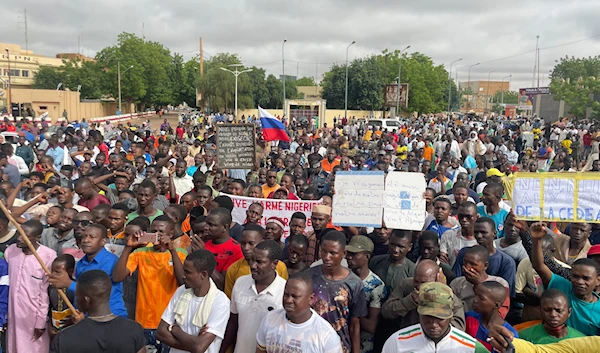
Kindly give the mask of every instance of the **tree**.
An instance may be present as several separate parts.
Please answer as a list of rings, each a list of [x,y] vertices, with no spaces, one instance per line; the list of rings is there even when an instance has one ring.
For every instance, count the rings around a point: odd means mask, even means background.
[[[64,74],[57,68],[41,66],[34,76],[34,81],[32,87],[35,89],[57,89],[58,84],[63,82]]]
[[[208,60],[204,62],[204,75],[199,77],[197,84],[198,89],[204,93],[203,98],[203,104],[208,105],[211,111],[233,111],[235,104],[235,79],[234,75],[220,68],[235,69],[229,65],[241,64],[241,61],[236,54],[220,53]],[[251,94],[252,90],[251,81],[247,72],[238,76],[238,109],[246,109],[254,106],[254,101]],[[243,67],[238,68],[242,71]]]
[[[296,79],[295,85],[298,86],[317,86],[313,77],[304,77],[297,80]],[[286,83],[287,85],[287,80]]]
[[[197,106],[196,105],[196,82],[199,77],[199,58],[195,57],[187,61],[183,66],[183,75],[185,84],[181,93],[180,100],[184,102],[193,107]]]
[[[600,57],[579,58],[570,57],[561,58],[560,62],[555,66],[552,72],[552,78],[550,86],[551,93],[556,95],[555,99],[560,100],[564,100],[570,108],[570,113],[577,117],[581,118],[585,118],[589,109],[591,113],[591,117],[600,117],[600,102],[594,99],[595,95],[600,94]]]
[[[505,91],[503,92],[499,91],[494,94],[493,98],[493,102],[497,103],[512,104],[518,104],[519,96],[518,92],[514,91]]]
[[[265,70],[254,66],[255,67],[251,67],[252,71],[247,74],[249,76],[251,85],[251,92],[253,100],[253,106],[259,105],[264,108],[270,108],[270,100],[269,91],[267,87],[266,79],[265,74]]]

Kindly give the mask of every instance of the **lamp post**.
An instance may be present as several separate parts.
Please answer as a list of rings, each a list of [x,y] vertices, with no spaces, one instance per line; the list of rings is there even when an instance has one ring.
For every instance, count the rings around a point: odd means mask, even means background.
[[[480,65],[480,63],[477,63],[470,66],[469,65],[468,74],[468,78],[467,85],[471,94],[471,98],[472,97],[474,92],[472,90],[470,86],[470,72],[473,67]],[[469,108],[468,100],[467,101],[467,112]]]
[[[222,67],[219,69],[232,73],[235,77],[235,113],[234,113],[236,121],[237,121],[238,104],[238,76],[243,73],[250,72],[252,71],[252,69],[248,69],[240,71],[239,72],[238,68],[244,65],[240,64],[232,64],[234,65],[229,65],[230,67],[234,67],[235,71],[230,70],[226,68]]]
[[[406,48],[400,51],[399,64],[399,73],[397,83],[397,90],[396,109],[396,114],[400,116],[400,110],[399,106],[400,102],[401,86],[401,65],[402,53],[410,48],[409,44]]]
[[[117,64],[118,68],[118,87],[119,111],[122,115],[122,108],[121,89],[121,75],[120,66],[120,62],[119,60]],[[132,65],[126,69],[123,73],[123,74],[132,68],[133,68],[133,65]]]
[[[7,102],[8,108],[7,106],[7,111],[9,115],[12,115],[12,99],[11,80],[11,76],[10,59],[10,55],[9,50],[10,49],[6,48],[5,49],[7,55],[8,67],[8,93]]]
[[[346,68],[345,87],[345,112],[344,116],[347,120],[347,111],[348,91],[348,53],[350,46],[351,46],[357,42],[355,41],[351,41],[353,42],[349,45],[348,46],[346,52]]]
[[[509,78],[509,85],[508,90],[510,90],[510,84],[512,76],[513,75],[509,75],[507,76],[503,78],[502,77],[502,81],[503,83],[506,78]],[[504,91],[502,88],[501,95],[501,104],[503,104],[503,95]]]
[[[285,103],[286,99],[285,84],[286,79],[285,72],[284,48],[287,39],[284,39],[282,46],[282,73],[283,93],[282,114],[282,120],[284,115],[285,117]],[[236,119],[237,117],[237,111],[236,113]],[[236,75],[236,79],[237,81],[237,77]],[[236,96],[237,98],[237,93]],[[237,107],[237,102],[236,105]]]
[[[486,92],[486,100],[485,109],[484,113],[488,111],[488,104],[490,92],[489,91],[490,81],[490,77],[492,73],[496,71],[497,70],[493,70],[488,73],[487,87]]]
[[[451,62],[450,67],[449,75],[448,80],[449,78],[448,91],[448,95],[449,93],[448,100],[448,112],[450,112],[451,108],[451,79],[452,67],[454,63],[464,60],[461,58]]]

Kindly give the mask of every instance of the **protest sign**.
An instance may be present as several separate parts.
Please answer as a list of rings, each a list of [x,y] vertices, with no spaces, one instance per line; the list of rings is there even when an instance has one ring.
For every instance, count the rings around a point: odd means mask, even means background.
[[[515,181],[513,193],[513,208],[518,218],[531,221],[582,222],[600,223],[600,175],[593,173],[515,173]]]
[[[289,237],[289,223],[294,212],[301,212],[305,214],[307,218],[307,226],[305,232],[312,231],[311,219],[312,207],[322,203],[321,201],[284,200],[254,198],[230,195],[225,195],[231,198],[233,202],[232,219],[239,224],[245,224],[246,212],[250,205],[255,202],[260,203],[263,207],[263,216],[259,223],[260,226],[265,227],[267,219],[274,216],[282,219],[285,226],[283,239]]]
[[[383,219],[387,228],[410,230],[421,230],[426,216],[426,202],[422,195],[427,185],[424,177],[422,173],[389,172],[385,181],[385,191],[383,195],[383,200],[384,212]]]
[[[252,124],[217,124],[216,135],[217,147],[217,159],[219,168],[246,169],[253,169],[255,165],[255,126]]]
[[[383,211],[384,171],[338,171],[335,176],[335,194],[333,195],[332,212],[332,221],[335,226],[381,227]]]

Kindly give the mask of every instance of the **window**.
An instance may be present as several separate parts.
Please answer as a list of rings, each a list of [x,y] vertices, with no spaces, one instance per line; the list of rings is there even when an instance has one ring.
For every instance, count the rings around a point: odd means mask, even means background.
[[[39,110],[47,110],[47,106],[39,106]]]
[[[29,72],[30,74],[29,70],[22,70],[21,74],[23,78],[24,77],[29,77]]]
[[[20,76],[20,70],[11,69],[10,72],[10,76]],[[5,74],[3,75],[8,77],[9,75],[9,71],[8,69],[4,69],[3,72]]]

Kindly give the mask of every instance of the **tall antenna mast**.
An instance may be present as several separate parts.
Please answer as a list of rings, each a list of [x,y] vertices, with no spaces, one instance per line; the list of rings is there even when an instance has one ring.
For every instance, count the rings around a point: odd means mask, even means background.
[[[535,85],[536,74],[538,70],[538,66],[539,58],[538,59],[539,51],[539,35],[537,35],[536,38],[536,49],[535,53],[534,66],[532,82],[532,87],[536,86]]]
[[[28,35],[27,16],[26,9],[23,9],[23,13],[21,14],[19,10],[19,17],[18,28],[24,30],[25,38],[25,49],[27,52],[28,48]],[[20,26],[22,25],[23,27]]]

